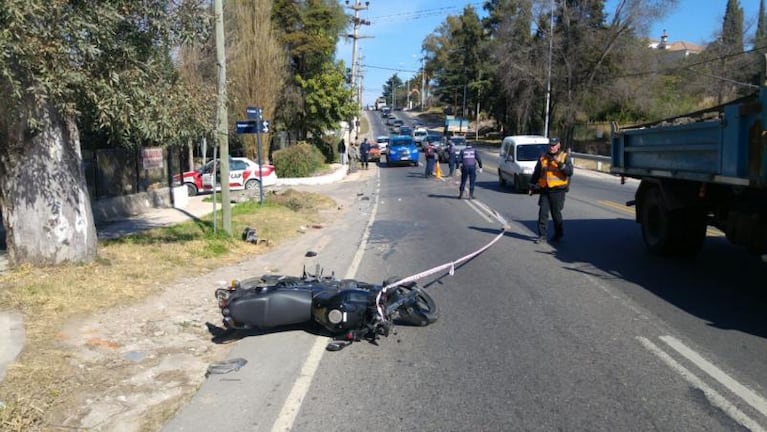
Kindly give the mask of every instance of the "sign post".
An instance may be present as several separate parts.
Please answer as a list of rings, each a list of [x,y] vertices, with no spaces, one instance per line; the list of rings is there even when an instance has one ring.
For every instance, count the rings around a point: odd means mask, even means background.
[[[257,148],[257,161],[259,168],[259,189],[260,195],[259,204],[263,204],[263,176],[261,150],[261,133],[268,133],[270,129],[270,122],[263,119],[263,110],[259,107],[248,107],[246,110],[248,120],[244,121],[240,121],[236,122],[237,134],[256,134]]]

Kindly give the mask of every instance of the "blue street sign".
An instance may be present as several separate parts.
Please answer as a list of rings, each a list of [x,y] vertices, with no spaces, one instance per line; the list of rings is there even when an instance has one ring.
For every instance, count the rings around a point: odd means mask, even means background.
[[[259,107],[247,107],[246,112],[248,119],[256,120],[261,118],[263,113],[261,108]]]
[[[257,133],[258,129],[258,123],[255,121],[236,121],[236,128],[237,134],[250,134]]]
[[[261,125],[260,130],[261,133],[269,133],[270,123],[269,121],[263,120],[265,121],[261,121]]]

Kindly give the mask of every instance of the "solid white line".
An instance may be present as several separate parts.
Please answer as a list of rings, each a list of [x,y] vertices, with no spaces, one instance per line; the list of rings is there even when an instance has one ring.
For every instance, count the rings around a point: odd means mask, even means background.
[[[272,432],[283,432],[291,430],[304,399],[309,390],[312,381],[327,346],[328,338],[324,337],[317,337],[301,370],[272,428]],[[376,198],[360,243],[351,264],[346,273],[346,279],[354,278],[362,259],[370,234],[370,230],[377,212],[378,202]],[[379,197],[380,181],[380,170],[376,175],[375,197]]]
[[[659,338],[683,356],[689,360],[706,373],[742,399],[763,415],[767,417],[767,400],[749,388],[743,385],[690,348],[674,337],[666,335]]]
[[[637,338],[643,346],[658,357],[672,369],[682,376],[686,381],[703,392],[711,404],[715,405],[738,423],[754,432],[766,432],[763,427],[740,410],[720,394],[706,384],[699,378],[646,338],[638,336]]]
[[[493,220],[485,214],[479,206],[473,202],[475,200],[464,200],[469,207],[470,207],[488,222],[492,224]]]

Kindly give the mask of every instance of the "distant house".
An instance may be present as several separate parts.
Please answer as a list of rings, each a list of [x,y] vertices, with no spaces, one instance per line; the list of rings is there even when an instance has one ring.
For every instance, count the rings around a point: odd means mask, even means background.
[[[667,57],[666,60],[669,61],[680,60],[694,54],[700,54],[704,49],[704,47],[693,43],[684,41],[668,42],[668,36],[665,29],[662,35],[660,41],[649,41],[648,46],[650,48],[664,51]]]

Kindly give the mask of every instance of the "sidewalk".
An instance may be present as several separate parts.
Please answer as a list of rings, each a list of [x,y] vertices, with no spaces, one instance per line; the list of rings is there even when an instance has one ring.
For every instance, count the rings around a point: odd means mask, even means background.
[[[150,229],[169,226],[200,218],[213,212],[213,203],[203,201],[213,195],[205,194],[189,198],[187,205],[183,209],[173,208],[150,208],[138,215],[113,220],[98,224],[96,228],[99,240],[116,238]],[[4,379],[8,365],[12,363],[23,347],[24,335],[23,315],[13,310],[0,310],[0,369],[0,382]],[[359,172],[347,174],[348,166],[335,165],[335,170],[329,174],[314,177],[278,179],[277,184],[266,189],[299,186],[326,185],[344,180],[348,175],[348,180],[352,180],[357,177]],[[7,263],[3,253],[0,257],[0,272],[6,271]],[[0,399],[0,410],[4,402]],[[217,204],[217,212],[222,208]]]

